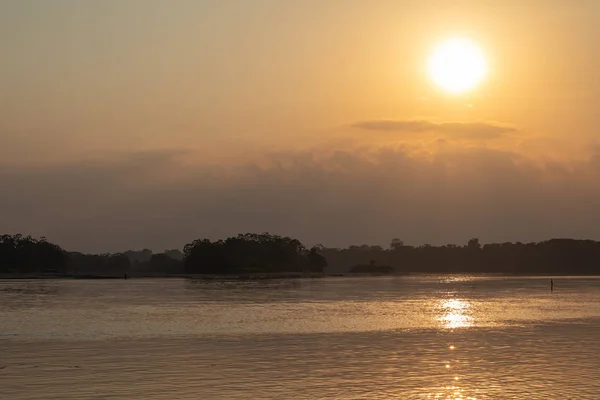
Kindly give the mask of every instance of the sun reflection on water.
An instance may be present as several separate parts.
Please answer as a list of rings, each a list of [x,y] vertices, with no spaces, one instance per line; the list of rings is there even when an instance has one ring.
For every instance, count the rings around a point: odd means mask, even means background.
[[[447,384],[428,394],[427,399],[468,400],[477,400],[477,397],[468,394],[464,388],[457,385],[462,381],[461,364],[456,344],[448,343],[448,354],[449,358],[443,361],[442,365],[447,375]],[[448,298],[439,300],[436,306],[436,318],[441,324],[444,329],[452,330],[458,328],[465,328],[474,326],[475,321],[471,302],[458,298]],[[454,293],[448,293],[449,297]]]
[[[477,400],[477,397],[470,397],[465,395],[463,390],[455,386],[449,386],[444,388],[447,392],[440,392],[428,395],[426,399],[450,400]]]
[[[452,299],[448,300],[442,300],[440,306],[443,314],[438,319],[443,325],[444,328],[451,329],[469,327],[473,326],[474,321],[472,316],[468,315],[471,306],[469,302],[457,299]]]

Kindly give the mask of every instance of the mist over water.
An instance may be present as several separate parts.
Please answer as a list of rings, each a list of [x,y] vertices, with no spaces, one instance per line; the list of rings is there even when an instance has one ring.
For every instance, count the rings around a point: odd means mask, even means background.
[[[600,279],[589,277],[555,278],[555,291],[551,294],[548,277],[503,277],[462,275],[366,278],[331,278],[263,281],[205,281],[170,279],[91,281],[60,280],[0,281],[0,397],[11,399],[306,399],[470,399],[499,399],[598,398],[600,391],[597,381],[600,364]]]

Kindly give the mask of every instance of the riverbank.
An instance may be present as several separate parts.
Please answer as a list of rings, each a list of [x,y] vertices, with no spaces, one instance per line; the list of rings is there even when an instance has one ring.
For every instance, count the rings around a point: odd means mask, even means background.
[[[533,274],[497,273],[408,273],[382,274],[354,273],[348,272],[346,273],[317,274],[287,273],[265,274],[243,274],[221,275],[181,274],[128,274],[126,278],[124,275],[80,275],[58,274],[0,274],[0,280],[113,280],[136,279],[168,279],[213,280],[266,280],[297,279],[308,278],[312,279],[330,277],[352,277],[356,278],[365,277],[381,277],[385,276],[389,277],[398,276],[408,277],[413,276],[452,276],[493,277],[545,277],[549,278],[572,277],[596,277],[600,276],[599,274],[559,274],[545,273]]]
[[[313,278],[343,276],[342,274],[321,274],[313,273],[309,274],[297,273],[276,273],[272,274],[243,274],[221,275],[185,274],[137,274],[117,275],[97,275],[49,274],[0,274],[0,280],[28,280],[51,279],[69,279],[92,280],[139,279],[145,279],[158,278],[162,279],[169,278],[212,280],[256,280]]]

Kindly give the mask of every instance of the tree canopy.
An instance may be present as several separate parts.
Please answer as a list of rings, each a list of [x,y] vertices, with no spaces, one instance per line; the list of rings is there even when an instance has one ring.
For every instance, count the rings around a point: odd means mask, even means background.
[[[44,237],[37,239],[30,236],[24,236],[20,234],[14,235],[0,235],[0,273],[58,273],[65,272],[67,267],[67,256],[65,251],[58,246],[47,241]]]
[[[0,235],[0,274],[58,274],[106,276],[120,276],[124,274],[158,276],[177,274],[210,274],[214,275],[318,272],[341,273],[349,271],[367,273],[498,273],[521,274],[600,274],[600,242],[589,240],[555,239],[534,243],[500,243],[482,244],[475,237],[463,245],[433,246],[429,245],[413,246],[406,245],[399,239],[393,239],[389,247],[362,245],[353,245],[343,249],[327,248],[320,245],[308,249],[297,239],[265,233],[261,234],[246,233],[220,240],[198,239],[184,246],[183,251],[169,250],[155,254],[149,249],[121,253],[87,254],[66,251],[42,237],[38,239],[22,235]]]
[[[326,265],[325,259],[317,253],[316,249],[307,250],[299,240],[267,233],[259,234],[248,233],[213,242],[207,239],[200,239],[184,246],[184,267],[186,273],[195,274],[217,274],[258,273],[298,272],[306,271],[321,272]]]
[[[534,243],[495,243],[481,245],[478,239],[473,238],[464,246],[453,245],[435,246],[428,245],[408,246],[398,239],[393,240],[388,250],[378,246],[351,246],[345,249],[323,248],[322,253],[333,271],[347,271],[358,265],[368,265],[372,260],[379,265],[389,265],[398,273],[499,273],[522,274],[600,274],[600,242],[590,240],[556,239]]]

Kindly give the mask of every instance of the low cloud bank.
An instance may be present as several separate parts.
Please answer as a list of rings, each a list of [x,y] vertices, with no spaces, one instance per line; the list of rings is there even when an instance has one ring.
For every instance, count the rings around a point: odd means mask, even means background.
[[[156,152],[124,155],[103,160],[40,167],[0,165],[0,231],[8,233],[22,232],[45,236],[70,250],[109,251],[148,247],[157,250],[179,247],[198,237],[218,238],[244,232],[269,232],[297,237],[307,244],[320,243],[331,247],[365,243],[387,245],[393,236],[413,244],[463,243],[474,235],[483,241],[535,241],[553,237],[600,238],[600,208],[600,156],[593,154],[587,162],[541,164],[516,153],[480,148],[440,151],[434,154],[415,153],[401,147],[334,151],[325,156],[317,152],[280,152],[260,162],[226,166],[209,166],[190,163],[194,156],[184,152]]]

